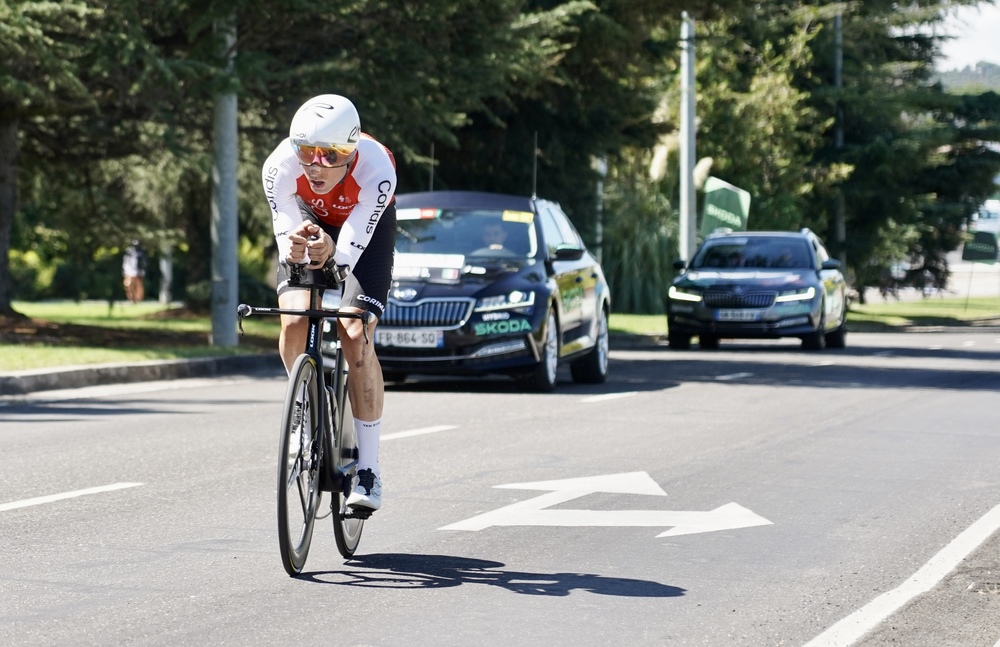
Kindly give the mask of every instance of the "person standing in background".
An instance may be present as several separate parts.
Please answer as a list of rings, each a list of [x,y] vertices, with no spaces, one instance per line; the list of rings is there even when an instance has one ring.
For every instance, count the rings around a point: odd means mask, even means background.
[[[133,303],[138,303],[144,300],[144,279],[146,267],[146,255],[138,240],[133,240],[124,253],[122,265],[123,283],[126,299]]]

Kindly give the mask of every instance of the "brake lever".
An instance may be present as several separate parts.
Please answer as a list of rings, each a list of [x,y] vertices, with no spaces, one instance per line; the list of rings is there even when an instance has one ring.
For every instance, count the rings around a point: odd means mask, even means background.
[[[370,311],[363,311],[360,316],[360,319],[363,325],[363,334],[365,341],[366,345],[370,343],[369,336],[369,327],[372,314]]]
[[[238,328],[241,338],[245,336],[244,330],[242,324],[243,318],[251,313],[251,307],[245,304],[240,304],[237,309],[238,321]]]

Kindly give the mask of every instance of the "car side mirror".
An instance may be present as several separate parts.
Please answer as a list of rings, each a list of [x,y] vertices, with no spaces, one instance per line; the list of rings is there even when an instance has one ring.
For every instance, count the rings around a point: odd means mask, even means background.
[[[841,262],[836,259],[828,259],[822,262],[821,269],[826,270],[839,270],[841,267]]]
[[[685,269],[687,263],[682,259],[673,260],[672,267],[676,270],[680,271]]]
[[[563,243],[557,246],[555,250],[554,259],[564,261],[573,261],[581,259],[584,253],[584,249],[577,246]]]

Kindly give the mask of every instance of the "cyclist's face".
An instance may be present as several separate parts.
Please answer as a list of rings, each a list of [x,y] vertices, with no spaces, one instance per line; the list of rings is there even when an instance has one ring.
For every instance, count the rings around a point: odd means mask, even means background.
[[[337,185],[344,180],[350,168],[350,164],[329,168],[314,164],[309,165],[301,164],[301,165],[313,191],[320,195],[328,193]]]

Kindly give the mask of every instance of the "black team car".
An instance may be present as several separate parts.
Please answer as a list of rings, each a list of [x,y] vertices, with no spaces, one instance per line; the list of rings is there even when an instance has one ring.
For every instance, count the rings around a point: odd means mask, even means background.
[[[847,307],[846,282],[837,260],[831,258],[819,238],[806,228],[797,232],[726,232],[709,235],[693,257],[689,265],[672,283],[667,299],[669,345],[675,349],[688,349],[694,335],[703,349],[717,349],[721,338],[769,338],[798,337],[806,349],[845,348]]]
[[[386,381],[400,381],[411,375],[471,375],[504,374],[516,378],[526,390],[548,392],[556,386],[558,366],[568,363],[574,382],[603,383],[608,373],[608,321],[611,297],[603,272],[558,204],[537,198],[477,192],[441,191],[397,195],[397,234],[393,278],[385,314],[375,331],[375,343]]]

